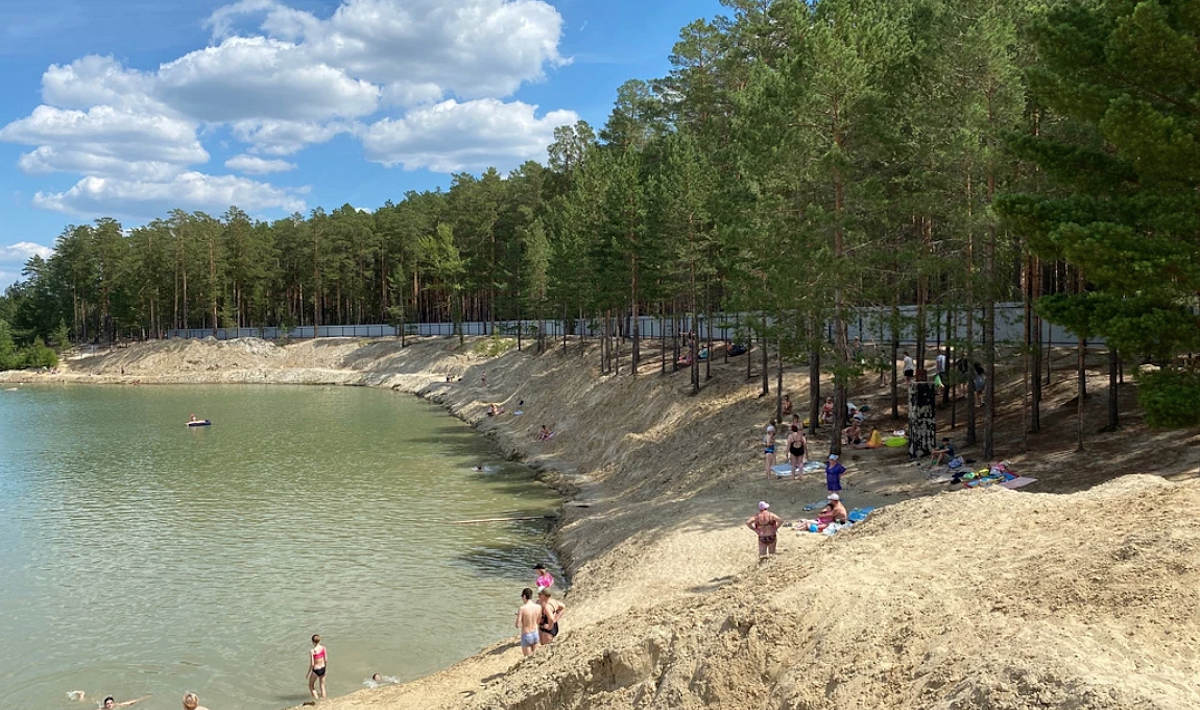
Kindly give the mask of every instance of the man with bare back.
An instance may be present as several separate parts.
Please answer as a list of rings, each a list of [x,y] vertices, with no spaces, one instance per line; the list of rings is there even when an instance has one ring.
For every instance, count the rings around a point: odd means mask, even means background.
[[[540,644],[539,625],[543,612],[542,607],[534,598],[534,591],[526,587],[521,594],[523,605],[519,607],[515,625],[520,631],[520,644],[523,655],[527,657],[533,655]]]

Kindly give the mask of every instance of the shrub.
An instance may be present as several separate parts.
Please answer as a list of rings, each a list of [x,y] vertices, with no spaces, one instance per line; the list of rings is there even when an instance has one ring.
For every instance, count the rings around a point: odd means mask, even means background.
[[[1191,427],[1200,424],[1200,373],[1176,368],[1166,368],[1154,371],[1142,371],[1137,374],[1139,403],[1145,411],[1147,424],[1154,427],[1170,428]]]

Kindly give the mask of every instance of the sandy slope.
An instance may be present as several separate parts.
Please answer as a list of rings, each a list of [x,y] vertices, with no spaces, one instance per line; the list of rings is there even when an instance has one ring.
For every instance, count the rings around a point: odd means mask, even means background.
[[[328,708],[750,708],[1200,708],[1200,525],[1192,514],[1200,500],[1200,483],[1195,480],[1197,433],[1148,432],[1125,397],[1126,429],[1112,435],[1089,434],[1089,453],[1074,454],[1070,382],[1051,386],[1043,416],[1048,432],[1031,437],[1032,453],[1020,453],[1020,405],[1000,410],[1002,456],[1040,482],[1022,491],[988,490],[953,491],[927,483],[899,449],[853,452],[845,495],[852,506],[891,504],[860,527],[832,538],[787,531],[777,559],[757,566],[753,534],[740,525],[763,497],[788,520],[823,496],[823,480],[777,481],[764,477],[757,441],[774,402],[757,398],[757,386],[745,383],[745,360],[714,364],[715,377],[697,397],[688,396],[686,374],[598,377],[596,352],[577,344],[536,357],[518,352],[487,360],[447,340],[430,340],[403,349],[395,342],[336,339],[277,347],[262,341],[149,343],[74,362],[60,376],[4,375],[8,379],[102,382],[280,382],[366,384],[422,393],[478,427],[507,451],[553,473],[549,477],[569,494],[558,544],[574,573],[561,642],[525,662],[509,641],[417,682],[329,700]],[[885,391],[864,380],[855,390],[854,400],[885,410]],[[485,417],[488,402],[503,403],[510,413],[523,398],[525,416]],[[785,385],[798,403],[807,398],[799,371]],[[541,422],[560,432],[547,444],[532,437]],[[1090,417],[1103,416],[1102,396],[1087,400]],[[1154,473],[1160,476],[1129,476],[1085,490],[1124,473]],[[880,419],[881,430],[903,425]]]

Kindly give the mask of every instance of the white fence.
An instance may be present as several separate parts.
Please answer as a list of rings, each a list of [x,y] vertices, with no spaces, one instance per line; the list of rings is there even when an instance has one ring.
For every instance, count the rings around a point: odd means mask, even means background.
[[[758,319],[753,314],[738,313],[734,314],[715,314],[711,322],[703,315],[685,317],[675,322],[651,316],[638,317],[639,337],[654,339],[695,332],[705,341],[710,335],[714,340],[729,341],[744,337],[747,319]],[[519,327],[525,337],[536,338],[540,323],[532,320],[495,322],[472,321],[456,324],[449,322],[405,324],[405,335],[444,337],[457,336],[460,328],[464,335],[499,335],[516,336]],[[179,329],[167,331],[167,338],[214,338],[224,340],[246,337],[309,339],[314,337],[313,326],[302,326],[286,331],[278,327],[258,328]],[[890,308],[853,309],[849,325],[849,338],[859,337],[865,343],[878,342],[887,343],[892,340]],[[966,313],[962,310],[954,312],[952,330],[947,329],[945,311],[926,309],[926,342],[930,344],[953,340],[961,342],[966,340]],[[1024,306],[1019,303],[1003,303],[996,306],[996,343],[1015,344],[1024,342]],[[369,324],[368,325],[320,326],[315,334],[322,338],[345,337],[366,338],[399,337],[399,330],[393,325]],[[909,305],[900,307],[898,341],[902,346],[915,344],[917,307]],[[1042,321],[1040,342],[1055,346],[1075,346],[1078,338],[1064,328]],[[575,319],[573,333],[587,337],[596,337],[603,331],[602,323],[583,319]],[[547,320],[542,322],[547,338],[563,337],[567,321]],[[975,313],[974,339],[982,341],[984,317],[983,308]],[[1104,339],[1088,340],[1089,347],[1103,347]],[[833,342],[833,325],[826,325],[826,338]],[[631,323],[626,318],[622,329],[627,333],[631,331]]]

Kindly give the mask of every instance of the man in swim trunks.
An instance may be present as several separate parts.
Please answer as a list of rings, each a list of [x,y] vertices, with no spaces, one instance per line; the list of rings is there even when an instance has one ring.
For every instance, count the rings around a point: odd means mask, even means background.
[[[761,500],[758,505],[759,513],[747,520],[746,525],[758,535],[759,549],[759,558],[760,562],[776,552],[777,532],[782,523],[781,518],[769,511],[769,504]]]
[[[527,657],[533,655],[540,644],[539,624],[542,614],[542,608],[533,598],[535,593],[529,588],[524,588],[521,594],[523,602],[518,611],[515,625],[520,631],[520,644],[523,655]]]
[[[558,622],[565,610],[565,604],[552,598],[552,592],[548,589],[543,589],[539,591],[539,604],[542,610],[539,622],[540,644],[547,645],[552,644],[559,632],[559,626]]]

